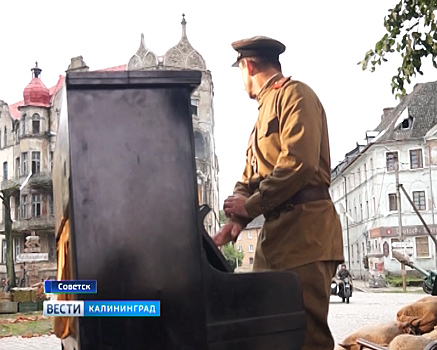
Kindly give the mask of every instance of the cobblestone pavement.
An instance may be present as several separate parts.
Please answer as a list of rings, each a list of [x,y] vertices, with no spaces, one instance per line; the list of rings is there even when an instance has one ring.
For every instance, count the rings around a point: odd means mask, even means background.
[[[356,291],[350,300],[349,304],[343,303],[339,296],[331,296],[329,315],[329,324],[336,344],[350,334],[362,326],[388,322],[391,321],[396,321],[396,315],[399,309],[426,296],[425,292],[411,293],[368,293],[360,292]]]
[[[61,342],[57,337],[53,336],[45,336],[29,338],[13,337],[9,337],[0,339],[0,349],[3,350],[61,350]]]
[[[350,300],[350,304],[342,303],[341,299],[337,296],[331,296],[329,319],[330,327],[336,343],[337,343],[362,326],[387,322],[392,320],[396,320],[396,314],[399,309],[406,305],[426,296],[426,293],[388,293],[380,292],[376,293],[356,291]],[[60,340],[53,336],[43,336],[34,338],[25,338],[13,337],[0,339],[0,350],[61,350]]]

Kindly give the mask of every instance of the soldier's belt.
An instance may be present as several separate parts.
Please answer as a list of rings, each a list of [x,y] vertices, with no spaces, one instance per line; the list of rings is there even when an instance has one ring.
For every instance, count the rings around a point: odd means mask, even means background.
[[[330,195],[329,191],[328,186],[324,185],[318,186],[312,186],[306,187],[298,192],[289,199],[274,209],[268,212],[264,215],[267,220],[272,220],[276,219],[280,216],[281,212],[289,211],[293,210],[295,205],[304,204],[310,202],[319,200],[330,199]]]

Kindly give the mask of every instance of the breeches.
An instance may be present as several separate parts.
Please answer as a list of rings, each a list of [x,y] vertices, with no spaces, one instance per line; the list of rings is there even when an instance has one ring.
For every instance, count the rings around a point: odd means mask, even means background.
[[[334,347],[334,341],[328,325],[328,314],[331,288],[330,290],[331,279],[335,276],[336,268],[339,262],[331,261],[320,261],[290,269],[295,272],[299,277],[302,288],[304,306],[306,313],[306,323],[305,342],[302,350],[332,350]]]

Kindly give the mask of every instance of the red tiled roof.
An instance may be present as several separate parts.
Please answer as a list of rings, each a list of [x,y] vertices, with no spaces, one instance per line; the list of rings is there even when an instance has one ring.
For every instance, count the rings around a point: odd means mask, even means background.
[[[62,87],[65,81],[65,76],[60,75],[57,84],[49,89],[49,104],[51,105],[53,102],[54,97],[56,94]],[[21,107],[25,105],[25,101],[23,100],[16,103],[9,105],[9,111],[13,119],[19,119],[20,117],[19,107]],[[127,66],[126,64],[122,65],[107,68],[98,70],[95,71],[99,72],[120,71],[125,71]]]
[[[50,98],[49,89],[45,86],[41,79],[35,76],[31,81],[26,87],[23,92],[24,102],[25,106],[33,106],[50,107],[50,102],[49,104]]]
[[[121,65],[113,67],[97,70],[94,71],[101,72],[118,71],[126,71],[126,69],[127,65],[125,64],[123,65]]]
[[[48,88],[49,94],[49,104],[51,105],[53,101],[53,99],[56,93],[61,89],[63,85],[65,80],[65,76],[60,75],[57,84],[49,89]],[[23,100],[16,103],[9,105],[9,111],[13,119],[19,119],[20,117],[19,107],[21,107],[25,105],[25,101]]]

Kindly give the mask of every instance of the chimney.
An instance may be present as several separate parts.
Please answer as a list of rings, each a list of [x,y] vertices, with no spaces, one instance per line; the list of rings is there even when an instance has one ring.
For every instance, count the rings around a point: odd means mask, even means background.
[[[71,62],[66,72],[79,71],[89,71],[89,68],[84,61],[82,56],[79,56],[71,58]]]
[[[381,120],[385,119],[393,110],[395,108],[391,107],[386,107],[388,108],[384,108],[383,111],[383,115],[381,116]]]

